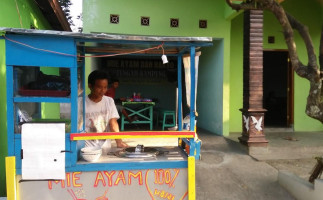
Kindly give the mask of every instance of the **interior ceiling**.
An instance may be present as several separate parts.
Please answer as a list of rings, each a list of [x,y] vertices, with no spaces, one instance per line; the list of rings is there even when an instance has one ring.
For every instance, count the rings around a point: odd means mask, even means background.
[[[85,54],[118,54],[125,53],[144,54],[156,55],[169,54],[177,54],[182,51],[185,47],[163,46],[163,48],[157,46],[159,46],[160,45],[139,44],[118,44],[96,43],[90,43],[92,44],[87,43],[86,45],[82,45],[80,46],[85,46]]]
[[[141,46],[128,47],[124,47],[117,45],[112,45],[114,46],[98,47],[87,47],[85,48],[85,52],[86,54],[105,53],[130,53],[149,54],[156,54],[156,55],[160,54],[160,55],[164,53],[165,54],[175,54],[179,53],[181,49],[179,48],[165,48],[164,51],[160,48],[158,49],[144,50],[148,48],[139,47]]]

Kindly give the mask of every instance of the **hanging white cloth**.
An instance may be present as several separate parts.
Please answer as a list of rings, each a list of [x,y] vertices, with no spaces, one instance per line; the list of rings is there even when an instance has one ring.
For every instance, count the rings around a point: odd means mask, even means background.
[[[191,63],[190,55],[184,55],[183,58],[184,69],[185,77],[186,95],[186,99],[188,107],[190,107],[190,103],[191,87],[191,71],[190,69],[191,65],[190,61]],[[197,91],[198,73],[199,57],[201,54],[201,52],[196,52],[195,57],[195,100],[194,98],[195,106],[195,110],[196,108],[196,99]]]

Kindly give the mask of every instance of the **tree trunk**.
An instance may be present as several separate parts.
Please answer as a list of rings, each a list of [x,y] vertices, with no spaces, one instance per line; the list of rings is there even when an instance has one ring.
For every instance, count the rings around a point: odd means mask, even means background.
[[[226,0],[227,4],[233,9],[238,10],[249,10],[254,9],[267,10],[271,11],[279,22],[282,27],[285,40],[288,48],[289,54],[293,68],[297,75],[308,80],[310,83],[310,89],[309,94],[307,99],[307,103],[305,113],[310,117],[318,120],[323,124],[323,115],[322,78],[322,74],[319,66],[317,63],[317,57],[314,50],[314,46],[310,35],[307,27],[299,22],[293,17],[285,12],[284,8],[275,0],[246,0],[239,4],[232,3],[232,0]],[[305,44],[307,52],[308,58],[308,64],[304,65],[299,59],[296,49],[296,45],[294,39],[294,31],[293,29],[297,30],[302,38]],[[321,67],[323,64],[323,28],[322,26],[319,54],[319,63]]]

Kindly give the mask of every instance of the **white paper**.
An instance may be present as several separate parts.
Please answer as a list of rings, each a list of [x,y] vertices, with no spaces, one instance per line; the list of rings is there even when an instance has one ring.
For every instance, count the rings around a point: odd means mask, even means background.
[[[22,125],[22,133],[21,137],[23,153],[22,166],[22,179],[65,179],[65,153],[60,151],[65,150],[65,123],[27,123]]]

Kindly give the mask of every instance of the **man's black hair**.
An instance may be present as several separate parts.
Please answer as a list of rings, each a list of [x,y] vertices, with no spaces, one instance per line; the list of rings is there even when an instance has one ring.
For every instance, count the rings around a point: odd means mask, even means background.
[[[116,82],[120,83],[119,82],[119,80],[114,78],[114,79],[111,80],[111,82],[112,84]]]
[[[108,80],[108,74],[105,72],[100,70],[97,70],[93,71],[89,74],[88,79],[88,84],[91,84],[93,86],[95,85],[95,81],[97,80],[101,80],[104,79]]]

